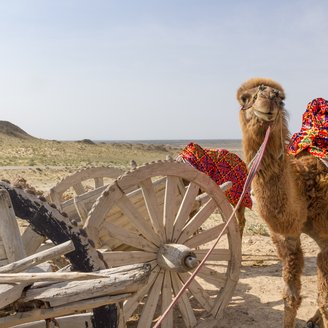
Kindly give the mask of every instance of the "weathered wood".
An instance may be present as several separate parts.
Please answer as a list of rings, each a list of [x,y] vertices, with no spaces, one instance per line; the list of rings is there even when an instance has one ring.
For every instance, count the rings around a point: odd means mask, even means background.
[[[96,308],[110,304],[121,302],[123,301],[131,295],[129,292],[125,294],[121,294],[110,296],[106,296],[94,298],[91,298],[62,305],[57,307],[45,309],[41,309],[41,308],[25,312],[19,312],[14,315],[4,317],[0,318],[0,328],[6,328],[11,327],[16,325],[33,321],[45,319],[58,317],[85,310]]]
[[[176,198],[177,190],[178,178],[174,176],[167,176],[166,187],[165,191],[164,204],[164,224],[166,235],[166,242],[170,242],[172,239],[173,230],[174,226],[174,222],[177,211],[177,207]]]
[[[107,231],[107,234],[114,238],[119,239],[121,242],[134,247],[140,249],[150,252],[155,252],[157,251],[157,247],[146,239],[136,233],[130,231],[119,226],[115,225],[110,222],[106,221],[103,225],[104,229],[108,230]]]
[[[116,295],[118,294],[135,292],[146,283],[150,272],[150,267],[147,265],[141,265],[139,266],[126,266],[124,272],[113,273],[113,271],[108,270],[108,278],[103,278],[84,281],[75,281],[56,283],[46,287],[27,290],[25,296],[21,299],[23,302],[33,300],[41,300],[49,303],[52,307],[78,301],[84,299],[99,297],[107,295]],[[107,271],[102,269],[101,274],[104,275]]]
[[[88,327],[92,328],[93,327],[92,320],[92,313],[83,313],[79,314],[71,315],[63,317],[58,317],[56,318],[56,322],[58,323],[60,328],[67,328],[84,327]],[[47,327],[47,322],[44,320],[39,320],[32,322],[23,324],[15,326],[15,328],[51,328],[49,327],[49,323]]]
[[[205,310],[209,312],[211,311],[214,304],[212,299],[203,286],[194,279],[193,279],[188,286],[188,288],[189,292],[193,295]],[[191,273],[187,272],[189,273],[180,273],[178,274],[183,284],[187,282],[191,275]]]
[[[24,231],[21,238],[24,246],[25,251],[28,256],[35,253],[39,248],[41,244],[45,242],[46,238],[43,236],[35,232],[30,225],[24,230]]]
[[[205,244],[216,239],[222,231],[223,228],[225,224],[223,223],[219,225],[201,232],[192,237],[183,243],[187,246],[191,248],[195,248]],[[225,234],[228,232],[226,231],[223,233]]]
[[[116,203],[121,209],[123,212],[140,232],[150,241],[157,245],[157,246],[161,244],[161,242],[160,238],[155,232],[150,225],[149,225],[145,222],[144,218],[129,199],[127,196],[123,195],[122,196]]]
[[[182,230],[181,234],[177,240],[178,243],[183,244],[185,243],[187,239],[193,235],[209,217],[214,211],[217,207],[216,203],[213,199],[209,199],[205,205],[201,207],[193,217],[187,223]]]
[[[157,277],[155,281],[149,294],[145,304],[143,307],[141,315],[138,321],[138,328],[146,328],[151,327],[151,323],[152,323],[160,295],[161,290],[164,276],[163,272],[160,272]]]
[[[164,313],[171,303],[172,301],[172,292],[171,285],[172,285],[170,273],[169,271],[165,271],[161,296],[162,303],[161,306],[161,313]],[[173,326],[173,311],[170,311],[167,315],[165,319],[163,321],[161,325],[162,328],[172,328]]]
[[[107,276],[100,273],[92,273],[70,272],[55,272],[47,273],[49,272],[43,273],[25,273],[19,272],[21,273],[0,273],[0,279],[1,283],[22,283],[20,282],[31,284],[35,282],[54,281],[52,282],[67,281],[73,281],[89,280],[93,279],[107,278]]]
[[[195,327],[197,323],[197,319],[196,318],[189,300],[185,293],[180,296],[178,303],[177,303],[184,322],[187,327]],[[173,290],[175,295],[179,294],[178,293],[181,289],[182,288],[182,284],[176,272],[171,272],[171,277]]]
[[[182,201],[176,217],[174,225],[174,229],[172,238],[172,242],[176,242],[184,226],[187,222],[193,206],[197,195],[199,191],[199,186],[196,184],[191,182],[189,185]]]
[[[156,259],[157,255],[156,253],[153,253],[141,251],[108,251],[110,252],[106,252],[102,253],[104,259],[109,266],[120,266],[137,263],[145,263]]]
[[[163,242],[165,240],[164,231],[163,218],[161,212],[160,214],[160,209],[157,202],[157,196],[156,196],[153,184],[150,178],[145,180],[140,184],[145,201],[149,216],[154,230],[160,237]]]
[[[31,267],[41,263],[55,258],[68,253],[75,250],[74,245],[72,241],[68,241],[64,243],[56,246],[52,248],[38,253],[14,262],[0,268],[0,273],[7,273],[11,272],[12,273],[21,272]]]
[[[8,193],[6,190],[0,189],[0,235],[3,242],[7,257],[10,262],[20,259],[26,256],[19,229],[16,219],[15,213]]]

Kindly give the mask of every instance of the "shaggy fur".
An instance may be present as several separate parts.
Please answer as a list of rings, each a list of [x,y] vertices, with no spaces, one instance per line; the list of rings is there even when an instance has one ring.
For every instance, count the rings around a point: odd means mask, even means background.
[[[302,153],[296,157],[292,157],[285,152],[289,136],[287,121],[287,114],[283,102],[285,95],[281,85],[269,79],[254,78],[241,85],[237,93],[237,98],[242,107],[240,114],[240,121],[243,134],[243,146],[246,162],[249,163],[256,153],[263,141],[265,133],[270,124],[271,132],[265,153],[258,173],[254,179],[252,187],[257,201],[259,212],[268,225],[279,256],[283,265],[283,276],[285,287],[283,295],[284,303],[284,328],[294,328],[297,310],[301,303],[301,275],[303,267],[303,253],[301,247],[300,236],[302,232],[307,234],[315,240],[321,249],[317,261],[318,297],[319,311],[308,321],[308,327],[321,327],[328,328],[328,169],[320,160],[307,153]]]

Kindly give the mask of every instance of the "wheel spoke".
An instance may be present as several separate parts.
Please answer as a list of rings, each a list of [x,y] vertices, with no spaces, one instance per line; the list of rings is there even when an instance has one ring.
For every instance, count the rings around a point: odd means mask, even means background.
[[[172,237],[173,231],[173,226],[175,217],[177,210],[177,190],[178,178],[173,176],[167,176],[166,186],[164,200],[164,224],[166,235],[166,242],[170,242]]]
[[[186,326],[189,327],[193,327],[197,324],[197,320],[195,316],[191,305],[186,293],[183,293],[180,297],[178,301],[178,306],[181,314]],[[171,272],[171,276],[172,284],[175,295],[177,295],[180,290],[181,290],[182,286],[182,284],[176,272]]]
[[[127,196],[123,195],[117,202],[118,206],[134,225],[149,241],[151,241],[158,246],[161,244],[160,238],[146,221],[145,219],[136,208],[132,202],[131,202]]]
[[[214,249],[209,256],[207,260],[210,261],[229,261],[231,258],[231,254],[229,249]],[[198,250],[194,250],[194,252],[196,255],[198,260],[202,260],[205,256],[209,250],[210,249],[196,249]]]
[[[132,232],[125,228],[115,225],[110,222],[106,221],[103,225],[104,228],[109,235],[114,238],[119,240],[123,243],[134,247],[140,249],[150,252],[155,252],[157,251],[157,247],[152,243],[147,240],[141,236],[136,234],[137,233]]]
[[[199,186],[191,182],[188,187],[186,192],[184,196],[177,214],[174,224],[174,229],[172,241],[175,242],[178,238],[185,224],[188,220],[194,204],[195,204],[195,199],[199,191]]]
[[[107,252],[103,252],[102,254],[106,263],[110,266],[121,266],[130,264],[143,263],[151,261],[156,259],[157,256],[156,253],[145,252],[141,251],[111,251]]]
[[[212,269],[205,265],[199,271],[197,276],[202,279],[208,283],[212,284],[214,286],[218,289],[222,287],[225,283],[227,279],[227,277],[225,273],[222,273]]]
[[[150,178],[145,180],[140,184],[142,190],[146,205],[150,220],[156,233],[164,240],[164,228],[162,218],[158,204],[156,194],[151,180]]]
[[[95,180],[95,188],[98,188],[104,185],[104,181],[103,177],[97,177],[93,180]]]
[[[193,279],[190,284],[189,283],[188,289],[191,293],[197,300],[204,309],[208,312],[210,312],[213,306],[213,303],[210,296],[202,286],[194,279]],[[180,278],[184,284],[185,284],[190,277],[192,275],[189,273],[179,273]]]
[[[160,295],[160,293],[162,286],[164,276],[164,272],[162,270],[158,275],[153,285],[149,294],[148,295],[147,300],[143,308],[142,313],[138,322],[138,328],[150,328],[152,323]]]
[[[77,194],[79,195],[85,193],[86,191],[84,187],[80,181],[79,183],[77,183],[72,186],[74,190],[76,193]]]
[[[124,306],[123,308],[126,319],[130,318],[137,307],[152,286],[160,271],[160,270],[159,266],[156,266],[151,272],[148,281],[148,283],[132,296],[128,298],[126,302],[124,302]]]
[[[187,246],[191,248],[195,248],[205,244],[216,239],[219,235],[224,227],[225,223],[223,223],[219,225],[199,233],[194,236],[188,240],[184,243]]]
[[[162,291],[162,309],[161,313],[163,314],[169,306],[172,301],[172,285],[171,281],[170,272],[166,270],[164,277]],[[173,310],[172,310],[170,311],[169,311],[165,319],[162,321],[161,326],[163,328],[169,328],[173,327]]]
[[[200,208],[200,209],[186,225],[183,229],[181,234],[177,242],[183,244],[200,226],[204,223],[217,207],[216,202],[212,199],[210,199],[204,206]]]

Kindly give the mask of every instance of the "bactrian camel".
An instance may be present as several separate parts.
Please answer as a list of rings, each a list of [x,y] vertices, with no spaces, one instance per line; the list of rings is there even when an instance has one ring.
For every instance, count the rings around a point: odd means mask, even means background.
[[[237,99],[241,105],[240,120],[243,137],[243,149],[247,164],[252,160],[262,143],[268,126],[272,129],[260,168],[251,185],[255,195],[259,213],[268,225],[272,238],[283,266],[282,274],[285,285],[283,293],[284,305],[284,311],[283,328],[294,328],[297,311],[301,303],[301,276],[304,262],[300,239],[301,233],[305,233],[314,239],[319,246],[320,250],[317,259],[318,303],[319,309],[307,323],[307,327],[328,327],[328,169],[321,160],[304,151],[295,157],[286,153],[286,144],[289,140],[289,134],[287,121],[288,116],[284,106],[284,91],[280,84],[270,79],[262,78],[253,78],[242,84],[237,93]]]

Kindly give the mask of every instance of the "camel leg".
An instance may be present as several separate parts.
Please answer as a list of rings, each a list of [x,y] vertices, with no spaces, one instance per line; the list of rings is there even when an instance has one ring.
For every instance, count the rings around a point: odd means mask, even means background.
[[[303,268],[304,260],[299,237],[288,237],[273,235],[272,239],[277,248],[278,254],[282,261],[283,267],[282,275],[285,285],[283,294],[284,304],[284,328],[294,328],[297,311],[301,303],[301,298],[300,294],[301,288],[301,275]]]
[[[245,208],[244,206],[240,206],[237,210],[236,213],[236,217],[238,222],[240,233],[241,238],[242,238],[245,225],[246,221],[245,216]]]
[[[319,309],[322,319],[322,327],[327,328],[328,328],[328,248],[324,248],[318,255],[317,260],[317,269],[318,291],[318,301]]]

